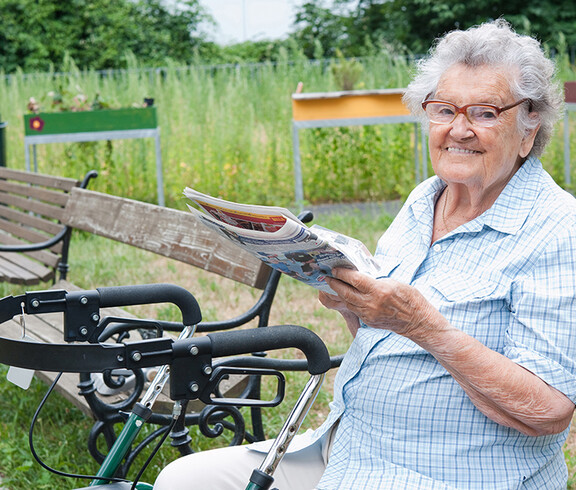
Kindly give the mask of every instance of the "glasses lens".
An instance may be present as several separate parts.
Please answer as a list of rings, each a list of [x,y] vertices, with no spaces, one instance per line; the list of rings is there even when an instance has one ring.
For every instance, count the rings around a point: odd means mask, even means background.
[[[441,124],[447,124],[451,123],[454,119],[456,114],[456,107],[450,104],[433,102],[427,104],[425,109],[428,117],[430,121]]]
[[[474,106],[475,105],[467,107],[467,116],[470,121],[474,124],[478,126],[485,127],[490,127],[495,125],[497,121],[498,117],[498,112],[495,108],[487,106],[480,106],[482,105]]]

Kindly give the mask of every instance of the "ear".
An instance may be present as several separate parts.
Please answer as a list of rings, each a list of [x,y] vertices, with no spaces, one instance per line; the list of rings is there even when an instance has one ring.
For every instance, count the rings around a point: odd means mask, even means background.
[[[536,127],[532,129],[527,129],[524,137],[522,140],[520,148],[519,155],[522,158],[526,158],[532,149],[534,142],[536,136],[540,128],[540,122]]]

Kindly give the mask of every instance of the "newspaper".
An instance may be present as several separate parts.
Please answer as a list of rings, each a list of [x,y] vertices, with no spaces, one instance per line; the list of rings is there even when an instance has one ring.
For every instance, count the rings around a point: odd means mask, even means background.
[[[374,277],[378,277],[378,265],[364,244],[358,240],[317,225],[308,227],[287,209],[279,207],[241,204],[223,200],[186,188],[183,194],[198,206],[199,210],[189,205],[190,211],[197,216],[200,221],[277,270],[325,292],[334,293],[324,280],[325,276],[331,276],[333,267],[345,267],[355,269]]]

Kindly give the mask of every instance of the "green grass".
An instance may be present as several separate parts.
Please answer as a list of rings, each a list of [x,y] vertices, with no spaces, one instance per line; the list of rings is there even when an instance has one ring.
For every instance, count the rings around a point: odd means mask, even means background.
[[[147,253],[102,239],[78,233],[74,236],[71,261],[71,281],[86,288],[114,285],[150,282],[155,280],[172,282],[184,286],[197,296],[207,320],[235,316],[255,300],[254,291],[193,268],[184,268]],[[28,391],[23,391],[4,380],[0,382],[0,464],[0,474],[4,476],[4,486],[12,490],[67,488],[79,487],[88,484],[81,480],[67,480],[50,474],[33,461],[27,446],[28,427],[34,411],[47,387],[35,380]],[[50,399],[40,418],[36,432],[36,449],[46,462],[59,470],[92,474],[98,467],[86,451],[86,441],[92,422],[56,393]],[[351,340],[337,313],[322,308],[308,287],[298,282],[282,278],[271,318],[272,324],[300,324],[313,330],[323,338],[333,354],[344,353]],[[368,217],[357,212],[317,217],[316,222],[360,238],[372,251],[381,232],[390,222],[390,217],[375,215]],[[279,408],[265,410],[265,428],[268,436],[273,437],[279,429],[307,378],[303,373],[291,373],[288,377],[287,399]],[[334,373],[330,373],[313,408],[304,423],[304,428],[318,427],[328,412]],[[174,450],[165,445],[144,477],[144,481],[153,481],[160,468],[176,457]],[[568,489],[576,490],[576,442],[573,437],[565,450],[571,476]],[[218,446],[224,443],[199,436],[194,427],[191,432],[194,439],[193,447],[200,450]],[[145,312],[146,316],[154,315],[166,319],[175,319],[177,315],[174,309],[161,306]],[[2,295],[16,294],[22,289],[1,285]],[[293,352],[282,351],[279,356],[292,356]],[[135,468],[145,460],[147,453],[137,461]],[[4,378],[6,369],[0,366],[0,377]],[[271,396],[272,387],[268,385],[266,395]]]
[[[157,280],[173,282],[185,286],[198,297],[206,320],[235,316],[256,300],[254,291],[193,268],[183,268],[151,254],[107,240],[75,232],[71,254],[71,281],[85,288],[151,282]],[[50,474],[33,461],[27,446],[28,426],[35,409],[47,387],[35,379],[29,391],[23,391],[4,380],[0,384],[0,433],[4,435],[0,440],[0,474],[4,476],[4,486],[14,490],[34,488],[69,488],[86,485],[82,480],[66,480]],[[98,469],[86,450],[86,441],[92,422],[58,394],[53,394],[41,416],[36,430],[37,450],[49,465],[63,471],[92,474]],[[308,287],[295,281],[283,279],[280,284],[271,322],[277,324],[299,324],[311,328],[321,335],[335,354],[344,352],[349,342],[349,335],[337,318],[337,314],[320,307]],[[364,218],[357,212],[346,216],[336,215],[322,220],[323,224],[338,229],[345,229],[363,239],[373,250],[380,231],[389,225],[390,217],[384,216],[375,219],[373,228],[368,227]],[[280,408],[266,411],[265,429],[271,438],[276,435],[307,378],[303,373],[289,373],[287,398]],[[331,388],[330,379],[325,384],[312,411],[305,422],[304,428],[318,426],[328,410]],[[144,480],[153,481],[160,468],[177,456],[170,447],[164,447],[145,476]],[[137,313],[156,316],[166,319],[176,319],[177,315],[174,309],[161,306],[144,313],[140,307],[133,308]],[[207,449],[224,443],[199,436],[197,429],[192,428],[195,449]],[[16,295],[26,289],[2,284],[0,290],[1,295]],[[271,397],[273,386],[267,386],[266,396]],[[0,366],[0,378],[4,378],[6,369]],[[283,351],[277,355],[289,356],[295,353]],[[48,288],[48,284],[33,289]]]
[[[47,92],[57,89],[71,98],[80,91],[91,99],[98,93],[115,108],[141,104],[144,97],[153,97],[157,106],[161,136],[166,200],[170,205],[181,207],[182,183],[212,194],[262,203],[288,204],[293,198],[293,167],[291,125],[291,95],[301,80],[307,92],[338,90],[328,69],[301,59],[279,63],[211,70],[201,66],[170,66],[158,71],[141,71],[133,59],[129,71],[101,78],[94,72],[79,71],[72,63],[68,68],[70,75],[65,77],[52,73],[28,75],[18,74],[7,80],[0,79],[0,115],[7,123],[8,167],[22,168],[24,164],[23,119],[29,97],[36,97],[45,109],[50,109]],[[101,177],[95,184],[95,189],[152,202],[156,200],[154,144],[151,139],[82,143],[37,145],[39,169],[48,173],[77,176],[92,168],[100,171]],[[397,138],[410,146],[411,125],[403,125],[403,129],[381,128],[375,138],[370,132],[360,149],[355,148],[349,139],[338,146],[338,152],[352,168],[364,169],[358,188],[365,189],[370,176],[367,172],[381,166],[379,162],[390,161],[389,165],[411,169],[412,153],[405,147],[406,160],[395,161],[396,151],[393,144],[390,150],[386,147]],[[407,83],[409,68],[405,61],[384,55],[366,60],[367,68],[363,82],[365,88],[399,87]],[[325,145],[305,136],[301,150],[308,155],[302,160],[306,167],[324,156]],[[306,184],[306,195],[314,200],[325,199],[325,193],[315,194],[316,172],[312,165]],[[371,184],[382,199],[393,185],[380,188]],[[331,199],[340,199],[347,190],[338,188]],[[367,154],[364,149],[371,142],[376,147]],[[377,159],[366,168],[366,160],[374,155]],[[391,175],[384,166],[377,175]],[[362,135],[363,129],[357,127],[352,133]]]

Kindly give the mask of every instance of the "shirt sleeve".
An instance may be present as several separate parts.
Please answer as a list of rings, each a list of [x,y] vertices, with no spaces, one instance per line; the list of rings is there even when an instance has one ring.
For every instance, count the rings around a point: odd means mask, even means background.
[[[564,394],[576,404],[576,234],[574,230],[566,229],[559,235],[551,238],[535,260],[534,265],[528,273],[522,274],[512,283],[511,296],[512,319],[506,333],[504,353],[510,359],[527,369]]]

